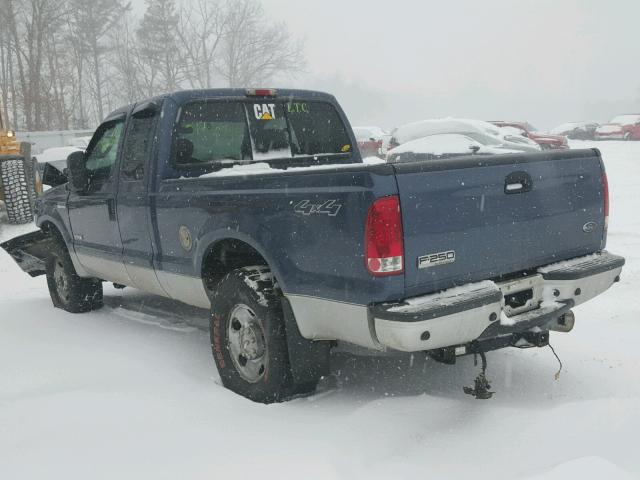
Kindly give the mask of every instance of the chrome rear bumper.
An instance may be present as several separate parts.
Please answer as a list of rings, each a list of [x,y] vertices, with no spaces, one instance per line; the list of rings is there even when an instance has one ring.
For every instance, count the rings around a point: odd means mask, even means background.
[[[486,281],[462,286],[423,296],[407,299],[399,303],[386,303],[369,307],[377,340],[382,346],[401,351],[421,351],[466,344],[478,339],[525,331],[536,327],[545,330],[575,305],[581,304],[605,291],[618,280],[625,259],[604,251],[600,253],[556,263],[539,268],[536,274],[503,282]]]

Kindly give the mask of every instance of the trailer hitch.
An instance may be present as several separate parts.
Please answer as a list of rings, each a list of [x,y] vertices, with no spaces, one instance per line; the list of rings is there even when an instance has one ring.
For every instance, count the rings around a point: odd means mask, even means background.
[[[473,388],[469,387],[463,387],[464,393],[472,396],[478,399],[488,399],[492,398],[494,392],[490,391],[491,387],[486,377],[486,373],[487,363],[485,354],[482,350],[475,354],[474,355],[474,363],[477,367],[477,355],[479,355],[482,362],[481,372],[475,379]]]

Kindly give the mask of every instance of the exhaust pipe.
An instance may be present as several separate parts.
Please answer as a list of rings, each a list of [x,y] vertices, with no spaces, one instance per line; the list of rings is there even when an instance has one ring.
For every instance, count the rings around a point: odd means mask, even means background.
[[[568,312],[561,316],[555,319],[550,325],[549,329],[553,331],[568,333],[574,328],[575,320],[575,316],[572,311],[568,311]]]

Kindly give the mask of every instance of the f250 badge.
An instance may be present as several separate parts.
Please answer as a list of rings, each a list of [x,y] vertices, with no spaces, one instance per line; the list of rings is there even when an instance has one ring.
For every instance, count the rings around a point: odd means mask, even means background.
[[[294,205],[294,210],[296,213],[300,213],[306,216],[309,216],[313,214],[325,214],[333,217],[337,215],[343,206],[336,200],[328,200],[322,203],[312,203],[308,200],[303,200]]]
[[[423,256],[418,257],[418,268],[423,269],[437,266],[452,263],[454,263],[456,258],[456,254],[454,250],[430,254]]]

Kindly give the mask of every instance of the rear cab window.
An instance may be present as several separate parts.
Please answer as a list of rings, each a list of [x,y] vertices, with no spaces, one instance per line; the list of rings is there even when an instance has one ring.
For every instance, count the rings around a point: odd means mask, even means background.
[[[346,125],[332,104],[324,101],[307,101],[288,98],[284,99],[259,98],[244,100],[201,100],[188,102],[180,108],[174,127],[170,165],[181,176],[192,177],[237,165],[266,162],[270,167],[283,169],[293,166],[352,163],[352,145]]]

